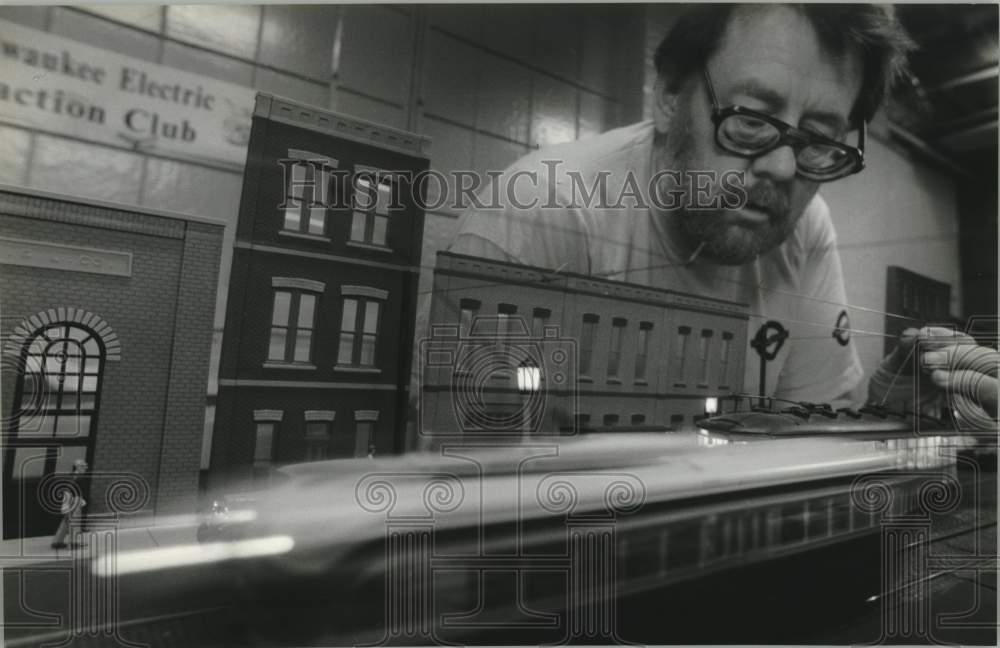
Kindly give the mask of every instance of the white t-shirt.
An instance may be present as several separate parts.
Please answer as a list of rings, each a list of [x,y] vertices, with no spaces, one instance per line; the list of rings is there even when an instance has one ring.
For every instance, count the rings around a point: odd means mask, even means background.
[[[766,364],[766,394],[794,400],[848,404],[840,398],[851,391],[853,401],[864,373],[855,347],[850,339],[845,290],[835,234],[827,205],[818,195],[810,202],[791,236],[779,247],[742,266],[720,265],[697,259],[689,265],[664,230],[663,225],[635,195],[637,189],[644,197],[649,184],[653,136],[652,121],[613,130],[597,137],[540,150],[517,161],[503,173],[498,200],[492,186],[478,194],[485,205],[467,209],[450,251],[718,298],[749,304],[748,337],[751,341],[765,323],[774,322],[790,334],[773,361]],[[758,394],[761,359],[748,345],[744,392]],[[607,174],[604,200],[586,201],[581,189],[589,193],[601,174]]]

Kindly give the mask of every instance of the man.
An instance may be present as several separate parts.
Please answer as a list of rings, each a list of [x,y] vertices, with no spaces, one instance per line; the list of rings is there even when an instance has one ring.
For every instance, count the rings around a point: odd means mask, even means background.
[[[887,82],[900,70],[910,42],[887,9],[862,5],[708,5],[693,7],[680,17],[656,53],[657,80],[654,121],[616,129],[596,138],[550,148],[521,159],[480,196],[483,204],[466,213],[450,251],[688,292],[750,304],[750,337],[760,334],[764,350],[774,356],[767,366],[765,392],[778,397],[843,405],[857,402],[864,373],[850,336],[841,266],[829,209],[817,192],[821,184],[862,170],[865,125],[880,105]],[[758,354],[749,349],[744,391],[758,393],[760,376]],[[897,357],[883,369],[895,371],[903,362]],[[905,376],[890,387],[906,386]]]

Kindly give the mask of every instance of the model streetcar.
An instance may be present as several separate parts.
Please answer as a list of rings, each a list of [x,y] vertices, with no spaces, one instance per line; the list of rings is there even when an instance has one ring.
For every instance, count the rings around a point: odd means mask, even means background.
[[[954,426],[944,419],[919,413],[895,410],[876,404],[869,404],[856,409],[847,407],[835,409],[830,405],[742,395],[722,400],[734,403],[730,411],[716,412],[698,421],[699,429],[727,435],[760,435],[774,437],[843,435],[856,437],[925,434],[943,434],[954,433]]]
[[[505,447],[455,444],[435,453],[311,463],[284,467],[282,481],[233,506],[211,543],[118,555],[114,572],[123,591],[140,591],[147,602],[154,582],[170,582],[171,590],[143,618],[162,616],[181,591],[205,607],[197,622],[222,627],[230,645],[271,645],[280,639],[302,645],[465,642],[548,643],[583,637],[573,629],[588,619],[619,617],[602,625],[590,639],[660,642],[686,637],[684,628],[702,628],[710,610],[678,616],[671,628],[654,628],[628,617],[641,607],[619,606],[613,600],[647,603],[671,600],[682,606],[707,585],[746,583],[751,592],[759,578],[805,573],[793,564],[828,564],[832,556],[816,557],[815,551],[833,551],[857,564],[860,555],[879,556],[878,533],[887,517],[916,508],[921,492],[942,479],[952,480],[965,440],[961,437],[892,441],[838,437],[771,439],[743,443],[711,432],[658,434],[611,434],[535,440]],[[864,586],[878,588],[877,568],[864,570],[875,579]],[[771,618],[757,608],[749,620]],[[892,492],[886,507],[876,496]],[[616,636],[614,623],[628,631]]]

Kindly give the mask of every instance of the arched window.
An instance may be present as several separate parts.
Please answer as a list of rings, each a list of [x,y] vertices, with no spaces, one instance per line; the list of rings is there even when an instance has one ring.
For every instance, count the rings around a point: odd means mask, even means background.
[[[116,339],[112,339],[112,354],[108,350],[107,341],[95,329],[70,321],[57,321],[53,318],[22,337],[9,436],[4,451],[4,483],[3,531],[6,538],[52,534],[60,518],[44,507],[40,486],[47,475],[69,473],[75,461],[82,459],[92,464],[102,381],[106,361],[118,351]],[[84,497],[90,499],[84,484]]]
[[[94,429],[98,410],[101,381],[105,359],[105,350],[101,338],[90,329],[73,323],[54,323],[38,330],[26,342],[14,409],[18,414],[15,424],[17,438],[89,439]]]

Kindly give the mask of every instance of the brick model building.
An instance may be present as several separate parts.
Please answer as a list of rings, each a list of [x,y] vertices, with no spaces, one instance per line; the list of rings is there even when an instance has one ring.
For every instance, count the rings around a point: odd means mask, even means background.
[[[209,476],[211,486],[234,485],[266,475],[272,464],[402,451],[424,216],[406,175],[428,169],[425,138],[260,93],[255,107],[236,237],[219,376]]]
[[[12,188],[0,188],[0,295],[4,307],[0,330],[3,343],[2,418],[4,538],[50,534],[58,523],[58,502],[52,502],[53,479],[68,473],[75,459],[85,459],[90,465],[90,479],[84,484],[89,513],[133,513],[137,516],[192,510],[198,490],[200,445],[217,278],[224,222]]]
[[[444,438],[456,434],[528,433],[545,434],[593,430],[666,430],[690,427],[705,411],[707,399],[740,393],[743,382],[748,317],[747,306],[694,295],[442,252],[437,255],[430,321],[430,337],[424,341],[418,357],[423,377],[420,434]]]

